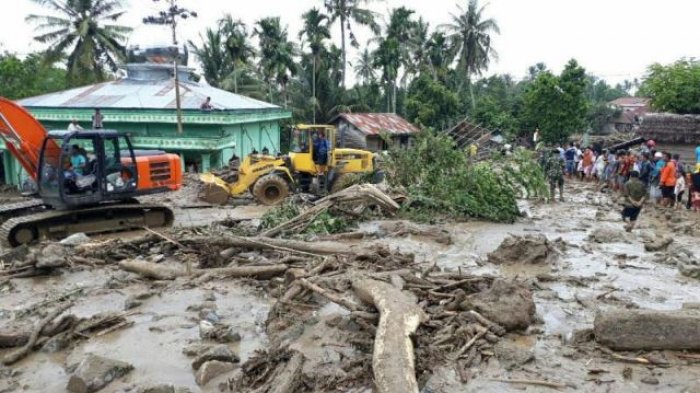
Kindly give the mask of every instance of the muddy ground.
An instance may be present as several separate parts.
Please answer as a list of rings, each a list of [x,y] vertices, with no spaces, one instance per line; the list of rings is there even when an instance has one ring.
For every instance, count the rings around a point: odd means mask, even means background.
[[[439,361],[417,340],[419,382],[423,393],[554,391],[611,392],[700,392],[700,360],[676,351],[619,352],[625,356],[659,359],[654,365],[617,361],[608,350],[595,344],[589,334],[596,312],[620,309],[676,310],[686,303],[699,302],[700,281],[680,274],[668,258],[680,248],[700,256],[700,219],[683,210],[670,216],[652,207],[642,213],[638,227],[631,233],[624,233],[617,206],[607,194],[597,192],[591,185],[576,183],[567,188],[567,201],[553,204],[525,201],[520,204],[526,216],[513,225],[480,222],[419,224],[390,220],[364,222],[358,227],[365,237],[333,242],[339,250],[375,250],[386,247],[399,255],[413,254],[412,268],[425,271],[435,264],[439,270],[468,275],[514,279],[531,289],[536,307],[535,322],[526,329],[505,334],[496,344],[481,347],[479,358],[467,367],[468,378],[449,361]],[[371,366],[371,337],[356,326],[357,333],[348,334],[338,327],[350,311],[319,298],[295,301],[296,312],[274,306],[285,290],[282,280],[233,279],[154,281],[124,271],[112,262],[104,264],[72,264],[44,276],[6,280],[0,287],[0,331],[28,331],[60,301],[73,301],[69,312],[79,318],[107,312],[123,313],[129,325],[80,337],[56,352],[36,351],[11,366],[0,367],[0,392],[65,392],[73,367],[90,353],[130,363],[134,370],[99,390],[105,392],[134,391],[165,383],[195,392],[245,391],[242,374],[256,374],[250,362],[258,350],[267,350],[269,359],[280,344],[305,355],[302,391],[372,391]],[[197,203],[191,188],[167,198],[176,211],[176,227],[164,235],[173,237],[187,228],[206,226],[218,221],[237,222],[236,227],[216,226],[200,232],[212,238],[216,231],[253,231],[266,208],[245,201],[226,207],[207,207]],[[240,359],[232,369],[201,386],[196,382],[190,352],[196,352],[195,345],[214,342],[202,336],[207,319],[227,328],[235,337],[223,341]],[[488,256],[510,236],[545,235],[548,243],[539,259],[537,243],[522,250],[528,256],[523,263]],[[139,231],[97,236],[90,241],[111,248],[110,239],[138,239],[149,234]],[[649,251],[648,238],[673,233],[673,243],[658,251]],[[163,264],[183,264],[163,250],[161,245],[141,252],[145,258],[166,254]],[[240,252],[238,256],[274,263],[275,254]],[[500,382],[495,380],[548,381],[560,387]],[[350,360],[360,364],[344,373],[336,365]],[[13,350],[0,349],[0,358]],[[396,230],[408,227],[421,231]],[[125,312],[125,301],[132,307]]]

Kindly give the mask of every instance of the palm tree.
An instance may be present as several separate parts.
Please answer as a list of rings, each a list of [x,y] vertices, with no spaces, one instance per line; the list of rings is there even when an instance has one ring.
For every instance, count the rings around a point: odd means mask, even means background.
[[[403,67],[404,73],[401,79],[402,85],[405,85],[410,73],[412,41],[417,25],[416,21],[412,20],[412,17],[415,12],[404,7],[400,7],[395,9],[391,12],[389,24],[387,25],[385,37],[378,37],[374,39],[380,43],[375,53],[375,60],[374,65],[382,69],[383,73],[383,79],[387,86],[388,106],[390,112],[396,113],[397,87],[397,81],[399,70]]]
[[[260,71],[269,85],[269,90],[270,100],[272,100],[272,83],[275,82],[280,86],[284,99],[284,106],[287,107],[287,100],[286,87],[292,76],[296,75],[296,64],[294,60],[296,53],[296,48],[288,39],[287,29],[282,27],[279,17],[269,17],[261,19],[257,23],[252,35],[259,37],[260,55]]]
[[[245,71],[246,67],[249,62],[255,55],[255,51],[248,41],[248,32],[244,23],[239,20],[234,20],[230,14],[226,14],[219,22],[219,27],[225,38],[225,46],[232,69],[231,78],[233,82],[233,89],[234,93],[238,93],[238,80],[241,73]]]
[[[375,19],[375,13],[367,9],[361,8],[361,4],[369,2],[369,0],[324,0],[325,7],[330,16],[330,24],[339,21],[341,30],[341,40],[342,60],[343,64],[342,71],[342,86],[345,87],[347,62],[346,37],[346,30],[348,31],[351,45],[355,47],[360,47],[351,27],[353,22],[360,25],[368,26],[374,34],[379,34],[380,28]]]
[[[324,41],[331,38],[328,25],[329,17],[320,12],[317,8],[313,8],[302,15],[304,22],[304,27],[299,33],[299,38],[305,40],[311,50],[312,60],[312,89],[313,123],[316,124],[316,110],[317,106],[316,95],[316,89],[317,69],[320,58],[319,54],[324,47]]]
[[[443,32],[433,32],[429,40],[426,44],[426,54],[434,79],[437,80],[439,76],[443,76],[447,68],[454,60],[454,55],[452,51],[447,38]]]
[[[354,68],[355,73],[358,78],[362,81],[362,85],[366,85],[368,81],[371,81],[375,79],[375,71],[373,63],[373,58],[368,48],[365,48],[358,59],[357,63]]]
[[[117,62],[126,58],[126,51],[123,43],[132,29],[128,27],[114,24],[126,11],[122,9],[122,0],[32,0],[53,11],[53,15],[29,15],[25,21],[37,24],[36,31],[40,34],[33,38],[42,43],[47,43],[51,46],[47,51],[47,60],[52,62],[62,58],[67,51],[67,68],[70,79],[83,80],[85,75],[89,75],[98,81],[104,80],[105,66],[114,73],[118,68]]]
[[[220,87],[221,83],[227,75],[231,74],[231,63],[228,59],[228,56],[224,46],[224,39],[221,30],[213,30],[208,28],[205,33],[205,37],[199,36],[202,42],[201,46],[197,46],[192,41],[188,41],[190,46],[201,63],[204,77],[211,86]]]
[[[469,84],[472,104],[473,108],[475,103],[471,79],[474,74],[479,74],[488,67],[491,58],[497,59],[497,54],[491,45],[491,34],[500,34],[500,29],[496,21],[492,18],[485,19],[484,14],[485,6],[479,8],[477,0],[470,0],[466,11],[459,6],[459,15],[451,14],[453,23],[445,26],[450,38],[453,49],[458,56],[458,67]]]

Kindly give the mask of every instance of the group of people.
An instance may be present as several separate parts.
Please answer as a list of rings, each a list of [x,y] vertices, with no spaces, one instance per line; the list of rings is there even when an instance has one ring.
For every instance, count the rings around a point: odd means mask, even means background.
[[[103,128],[104,115],[101,112],[99,108],[96,108],[91,118],[92,122],[92,129],[98,130]],[[68,131],[80,131],[84,128],[78,123],[77,119],[73,118],[69,124],[67,128]]]
[[[700,145],[696,149],[695,163],[683,163],[678,154],[672,154],[668,152],[657,151],[654,141],[650,140],[633,149],[612,151],[606,150],[597,151],[591,147],[581,149],[578,144],[572,143],[565,149],[561,147],[554,148],[542,157],[542,164],[550,185],[550,191],[553,199],[558,187],[561,200],[563,197],[564,178],[576,178],[586,181],[598,181],[600,190],[613,190],[620,193],[624,200],[623,218],[629,220],[628,231],[633,228],[642,207],[648,201],[653,201],[663,207],[679,209],[683,208],[692,209],[696,212],[700,211]]]

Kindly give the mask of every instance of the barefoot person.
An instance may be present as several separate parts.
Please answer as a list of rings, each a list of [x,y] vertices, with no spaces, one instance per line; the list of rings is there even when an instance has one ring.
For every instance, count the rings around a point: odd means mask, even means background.
[[[623,188],[624,202],[624,208],[622,212],[623,221],[629,219],[629,223],[625,227],[626,232],[631,232],[635,225],[644,203],[647,197],[647,191],[645,186],[639,179],[639,172],[633,170],[630,174],[630,179],[625,184]]]

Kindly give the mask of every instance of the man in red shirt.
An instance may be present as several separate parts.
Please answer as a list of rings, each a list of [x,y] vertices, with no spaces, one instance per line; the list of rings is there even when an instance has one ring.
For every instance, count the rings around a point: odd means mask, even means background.
[[[671,155],[665,151],[664,155],[664,159],[667,163],[661,171],[660,178],[660,183],[662,195],[662,206],[666,207],[671,205],[674,201],[675,195],[674,191],[676,183],[676,163],[671,160]]]

